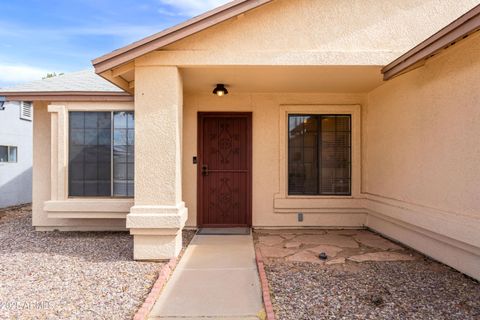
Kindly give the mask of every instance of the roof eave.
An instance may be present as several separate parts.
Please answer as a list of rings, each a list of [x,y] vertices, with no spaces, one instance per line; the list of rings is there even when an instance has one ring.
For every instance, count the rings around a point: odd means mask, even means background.
[[[67,102],[72,101],[113,101],[120,102],[125,101],[125,102],[134,100],[133,96],[125,92],[88,91],[59,91],[55,92],[49,91],[42,91],[18,92],[7,91],[3,92],[0,92],[0,96],[6,97],[6,101],[47,101],[51,102],[58,101],[63,101]]]
[[[138,41],[93,60],[92,61],[96,73],[101,75],[104,72],[128,62],[145,54],[163,47],[213,26],[234,17],[266,4],[275,0],[237,0],[231,2],[198,16],[178,25]]]
[[[471,34],[480,30],[480,4],[468,12],[415,47],[392,62],[383,68],[382,72],[384,76],[384,80],[388,80],[394,77],[409,71],[413,69],[427,59],[438,53],[438,52],[467,37]]]

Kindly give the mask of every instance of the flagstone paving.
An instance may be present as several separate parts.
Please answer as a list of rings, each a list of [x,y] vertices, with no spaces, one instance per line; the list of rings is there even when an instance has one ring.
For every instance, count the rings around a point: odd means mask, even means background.
[[[480,283],[451,268],[367,230],[256,230],[254,234],[256,245],[262,253],[274,308],[277,320],[344,319],[399,319],[442,319],[475,320],[480,319]],[[321,252],[327,255],[327,260],[318,259]]]
[[[403,247],[374,233],[363,230],[302,230],[282,230],[260,230],[256,232],[257,244],[264,258],[271,259],[280,259],[291,262],[306,262],[329,265],[343,264],[348,260],[357,262],[370,261],[398,261],[415,260],[415,255],[411,252],[406,253]],[[326,253],[328,259],[324,260],[319,259],[320,253]],[[335,259],[334,263],[328,263],[334,260]],[[344,259],[336,259],[338,257]]]
[[[366,246],[386,250],[400,250],[404,249],[400,246],[390,241],[372,233],[368,233],[364,232],[362,233],[354,234],[353,236],[355,240]]]
[[[274,236],[262,236],[259,240],[261,244],[264,244],[270,246],[282,243],[282,242],[286,239],[280,236],[272,235]]]

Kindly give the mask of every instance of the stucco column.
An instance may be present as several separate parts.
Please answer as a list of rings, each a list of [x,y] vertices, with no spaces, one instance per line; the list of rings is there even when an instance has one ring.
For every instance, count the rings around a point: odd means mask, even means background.
[[[134,259],[139,260],[148,260],[169,259],[178,255],[182,246],[182,232],[187,216],[187,210],[182,200],[181,167],[181,147],[183,96],[183,90],[181,78],[178,68],[174,67],[149,66],[135,68],[135,203],[127,217],[127,226],[134,237]]]

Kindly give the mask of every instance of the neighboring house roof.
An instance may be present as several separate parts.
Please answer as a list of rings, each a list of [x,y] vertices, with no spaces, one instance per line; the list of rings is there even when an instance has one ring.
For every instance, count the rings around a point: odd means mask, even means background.
[[[59,101],[98,100],[133,100],[133,97],[116,86],[99,76],[91,69],[77,72],[69,73],[41,80],[34,81],[10,87],[0,89],[0,96],[4,96],[9,100],[38,100]]]
[[[388,80],[396,76],[414,69],[419,66],[423,65],[425,61],[435,55],[459,41],[467,37],[471,34],[477,31],[480,31],[480,4],[474,8],[412,49],[389,64],[382,69],[382,73],[384,74],[384,80]]]
[[[98,74],[128,62],[145,54],[163,47],[213,26],[234,17],[242,14],[273,1],[274,0],[236,0],[219,7],[171,28],[165,30],[116,50],[110,53],[95,59],[92,62],[96,72]]]

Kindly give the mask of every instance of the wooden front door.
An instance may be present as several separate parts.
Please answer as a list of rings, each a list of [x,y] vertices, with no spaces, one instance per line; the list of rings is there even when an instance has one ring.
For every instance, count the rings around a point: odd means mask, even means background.
[[[252,136],[251,113],[198,113],[198,226],[203,227],[251,227],[251,176],[252,150],[251,146]]]

